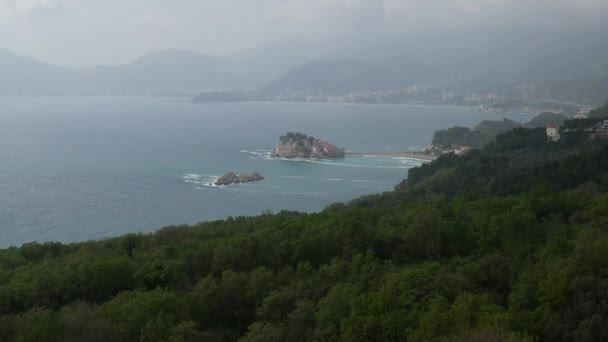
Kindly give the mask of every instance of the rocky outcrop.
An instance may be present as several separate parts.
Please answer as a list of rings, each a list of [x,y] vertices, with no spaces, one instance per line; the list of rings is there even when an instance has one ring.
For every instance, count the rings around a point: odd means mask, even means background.
[[[223,176],[218,179],[215,183],[215,185],[227,185],[243,183],[254,182],[263,180],[265,178],[257,172],[250,174],[243,173],[245,174],[238,175],[233,172],[229,172]]]
[[[342,158],[345,156],[345,151],[325,141],[300,133],[288,133],[285,135],[280,137],[280,143],[272,150],[271,155],[272,157],[295,158],[310,158],[319,159]]]

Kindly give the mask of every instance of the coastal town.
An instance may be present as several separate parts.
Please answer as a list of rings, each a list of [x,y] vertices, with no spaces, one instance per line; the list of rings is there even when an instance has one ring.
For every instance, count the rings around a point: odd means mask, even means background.
[[[578,123],[573,129],[572,127],[561,130],[560,126],[554,123],[546,125],[546,136],[548,142],[558,142],[561,138],[561,134],[585,134],[588,140],[603,140],[608,138],[608,120],[595,120],[589,117],[589,115],[593,109],[591,108],[584,108],[572,117],[570,118]]]

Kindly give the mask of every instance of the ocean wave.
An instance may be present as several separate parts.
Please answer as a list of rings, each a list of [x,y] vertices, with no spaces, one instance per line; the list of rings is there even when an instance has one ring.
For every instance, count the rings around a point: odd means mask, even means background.
[[[201,175],[195,174],[187,174],[181,177],[183,178],[181,179],[186,180],[199,180],[201,177]]]
[[[265,150],[256,150],[254,151],[242,149],[243,150],[240,150],[241,153],[250,154],[257,156],[262,157],[270,156],[271,151]]]
[[[420,165],[424,163],[425,162],[429,162],[427,161],[429,160],[412,157],[398,156],[390,156],[382,155],[382,156],[371,154],[363,154],[365,155],[360,155],[361,157],[370,158],[386,158],[394,160],[398,160],[402,162],[406,161],[416,165]]]
[[[304,159],[286,159],[292,161],[313,163],[327,165],[331,166],[344,167],[367,168],[391,169],[405,169],[410,168],[407,166],[399,166],[377,165],[369,165],[353,164],[333,162],[324,161],[320,160]]]
[[[222,186],[216,185],[215,183],[220,177],[221,176],[213,175],[207,175],[191,174],[187,174],[181,177],[184,183],[196,184],[200,186],[209,187],[224,187]]]

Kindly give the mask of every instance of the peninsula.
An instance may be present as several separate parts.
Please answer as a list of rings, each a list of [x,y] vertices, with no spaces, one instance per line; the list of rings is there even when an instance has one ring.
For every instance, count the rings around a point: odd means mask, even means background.
[[[238,175],[233,172],[229,172],[218,179],[214,184],[217,185],[227,185],[243,183],[254,182],[264,180],[263,176],[256,172],[249,174],[245,173]]]
[[[332,159],[339,158],[344,158],[345,154],[345,150],[322,140],[300,133],[289,132],[285,135],[280,137],[280,143],[271,151],[271,157],[294,158]]]

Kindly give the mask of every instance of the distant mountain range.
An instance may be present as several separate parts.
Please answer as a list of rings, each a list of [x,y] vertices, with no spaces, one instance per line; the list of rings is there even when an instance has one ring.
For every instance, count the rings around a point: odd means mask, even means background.
[[[496,51],[481,52],[473,51],[468,56],[462,55],[456,58],[446,58],[441,55],[435,58],[418,58],[403,56],[371,61],[352,59],[326,59],[314,61],[296,67],[264,88],[270,91],[289,89],[294,90],[315,90],[327,92],[343,93],[356,90],[391,89],[427,82],[458,79],[475,80],[477,84],[485,85],[488,90],[499,89],[518,83],[532,83],[564,86],[566,84],[586,83],[590,80],[606,79],[608,75],[608,44],[574,51],[566,50],[527,60],[521,57],[518,61],[508,60],[508,51],[498,58]]]
[[[64,88],[77,81],[77,74],[71,70],[54,66],[40,62],[30,57],[20,56],[5,50],[0,50],[0,93],[5,94],[19,94],[42,91],[47,92],[52,92],[58,89]]]
[[[215,98],[236,98],[225,94],[226,90],[239,92],[238,98],[251,99],[259,98],[274,99],[285,93],[298,94],[293,96],[337,95],[341,96],[354,92],[376,92],[371,95],[376,102],[380,97],[379,92],[414,87],[403,94],[390,94],[390,101],[421,101],[467,97],[471,93],[499,93],[504,97],[554,99],[594,103],[602,102],[608,98],[605,90],[608,83],[608,43],[594,43],[581,48],[569,46],[534,49],[524,43],[515,46],[493,41],[470,46],[448,40],[438,45],[416,46],[406,42],[401,45],[378,41],[376,50],[352,48],[346,43],[328,47],[301,40],[293,40],[262,45],[225,56],[213,56],[193,51],[172,49],[152,52],[122,66],[98,66],[83,70],[78,70],[46,64],[30,57],[17,55],[0,49],[0,94],[18,95],[39,94],[109,95],[116,94],[143,95],[192,95],[204,92],[225,92]],[[240,96],[241,91],[246,91],[247,96]]]
[[[0,92],[7,94],[169,94],[192,94],[206,89],[229,88],[239,87],[242,83],[235,67],[226,59],[184,50],[166,50],[150,53],[129,64],[115,67],[99,66],[80,71],[45,64],[29,57],[19,56],[0,49]]]

